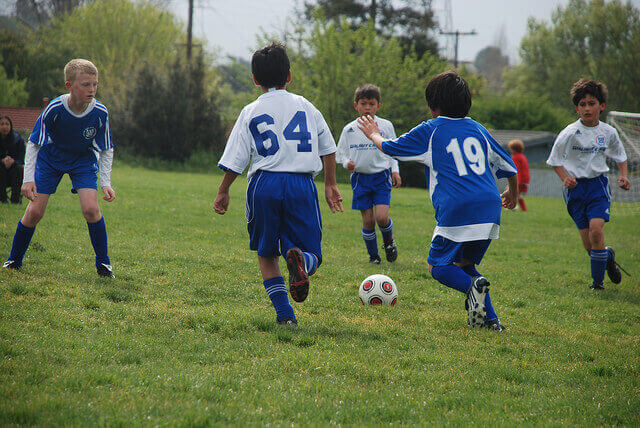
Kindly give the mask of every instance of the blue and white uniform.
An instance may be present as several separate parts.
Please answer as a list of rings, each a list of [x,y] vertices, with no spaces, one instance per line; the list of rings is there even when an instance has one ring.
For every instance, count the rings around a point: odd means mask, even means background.
[[[35,182],[38,193],[54,194],[63,174],[68,173],[72,182],[72,190],[97,188],[97,173],[100,169],[101,186],[110,186],[110,174],[113,155],[113,143],[111,137],[107,107],[93,98],[83,113],[75,114],[68,105],[69,93],[52,100],[37,120],[29,140],[25,165],[24,182]]]
[[[321,260],[321,248],[322,226],[316,188],[312,178],[322,170],[321,156],[329,155],[336,152],[336,146],[328,126],[321,113],[306,99],[282,89],[271,89],[243,109],[235,124],[218,165],[223,170],[241,174],[250,163],[248,174],[249,181],[246,199],[246,213],[250,238],[250,248],[263,257],[271,257],[284,253],[294,245],[304,252],[312,252]]]
[[[387,154],[402,161],[417,161],[424,164],[430,195],[434,209],[437,224],[435,228],[428,260],[431,265],[447,265],[466,257],[478,264],[492,239],[498,239],[502,203],[493,173],[500,179],[516,175],[516,168],[511,158],[483,126],[470,118],[450,118],[441,116],[419,125],[397,139],[382,142],[382,150]],[[459,245],[474,241],[473,245]]]
[[[390,197],[392,185],[391,173],[399,172],[398,161],[378,150],[375,146],[358,127],[357,119],[344,126],[339,140],[336,155],[336,162],[343,165],[346,170],[349,160],[355,163],[355,169],[350,178],[353,194],[352,209],[359,210],[369,209],[376,205],[390,205]],[[375,116],[374,120],[378,125],[381,135],[387,139],[396,139],[396,134],[392,123],[388,120]]]
[[[589,227],[589,221],[594,218],[601,218],[609,222],[611,196],[608,179],[605,174],[609,169],[606,163],[607,156],[617,163],[627,161],[627,155],[616,129],[606,123],[600,122],[595,127],[588,127],[582,124],[581,119],[567,126],[557,137],[546,164],[554,167],[563,166],[569,175],[577,179],[577,186],[572,189],[563,188],[563,195],[570,215],[579,229],[585,229]]]

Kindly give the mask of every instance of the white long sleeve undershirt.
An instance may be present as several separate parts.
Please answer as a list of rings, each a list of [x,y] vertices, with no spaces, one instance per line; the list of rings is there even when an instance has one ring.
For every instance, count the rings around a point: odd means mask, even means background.
[[[111,175],[114,152],[113,147],[106,150],[98,153],[100,154],[98,163],[100,183],[102,187],[111,186]]]

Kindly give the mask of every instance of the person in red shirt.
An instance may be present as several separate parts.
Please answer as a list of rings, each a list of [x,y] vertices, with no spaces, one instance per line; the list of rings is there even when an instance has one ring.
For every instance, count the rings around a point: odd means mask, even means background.
[[[513,162],[514,162],[517,168],[518,187],[519,193],[518,203],[522,211],[526,211],[526,205],[523,197],[527,191],[530,180],[529,168],[527,159],[523,153],[524,151],[524,143],[520,140],[513,140],[508,143],[508,147],[511,153]]]

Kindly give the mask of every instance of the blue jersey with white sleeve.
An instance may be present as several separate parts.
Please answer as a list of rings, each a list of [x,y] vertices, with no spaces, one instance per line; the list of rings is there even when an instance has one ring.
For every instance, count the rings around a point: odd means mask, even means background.
[[[70,109],[68,102],[69,94],[65,94],[51,101],[38,118],[35,124],[29,141],[41,147],[38,153],[38,160],[42,159],[61,171],[67,171],[87,163],[96,164],[98,157],[98,153],[109,149],[113,147],[110,131],[107,107],[95,99],[91,101],[83,113],[77,114]]]
[[[455,242],[464,242],[498,238],[502,203],[493,173],[499,178],[516,175],[516,167],[511,158],[483,126],[470,118],[452,118],[442,116],[422,123],[397,139],[382,142],[382,150],[387,154],[401,161],[417,161],[424,164],[428,185],[437,223],[433,236],[441,236]]]

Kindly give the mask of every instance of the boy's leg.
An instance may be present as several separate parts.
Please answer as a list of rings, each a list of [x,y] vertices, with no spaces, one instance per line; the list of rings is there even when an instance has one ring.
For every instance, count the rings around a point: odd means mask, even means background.
[[[518,203],[522,211],[527,211],[526,204],[524,198],[520,197],[518,199]]]
[[[499,325],[499,319],[492,305],[492,304],[489,292],[487,291],[485,299],[486,314],[486,318],[485,325],[496,320]],[[483,277],[483,275],[478,272],[475,264],[471,261],[467,259],[463,259],[461,266],[464,272],[473,277]]]
[[[108,254],[108,241],[105,222],[101,214],[97,199],[97,191],[94,189],[77,189],[83,215],[87,223],[90,238],[95,254],[95,263],[98,273],[102,276],[109,277],[113,277],[111,263]]]
[[[278,324],[297,324],[293,308],[288,299],[287,291],[284,280],[280,271],[278,261],[279,256],[269,257],[264,257],[258,256],[261,271],[263,279],[263,284],[276,312],[276,320]]]
[[[375,213],[376,221],[382,233],[387,261],[392,262],[397,259],[397,247],[393,235],[393,222],[389,215],[389,205],[379,204],[375,206]]]
[[[363,226],[362,231],[362,236],[371,262],[375,263],[379,263],[380,259],[378,251],[374,214],[373,208],[369,208],[360,210],[362,218],[362,222]]]
[[[589,234],[591,269],[591,274],[593,281],[591,287],[593,289],[603,289],[603,283],[605,271],[610,254],[606,249],[604,243],[604,227],[605,219],[592,218],[589,223]]]
[[[35,199],[29,203],[24,215],[18,224],[13,240],[11,252],[7,261],[3,267],[18,268],[22,265],[23,258],[27,250],[35,230],[37,223],[41,220],[44,215],[50,195],[46,194],[37,193]]]

